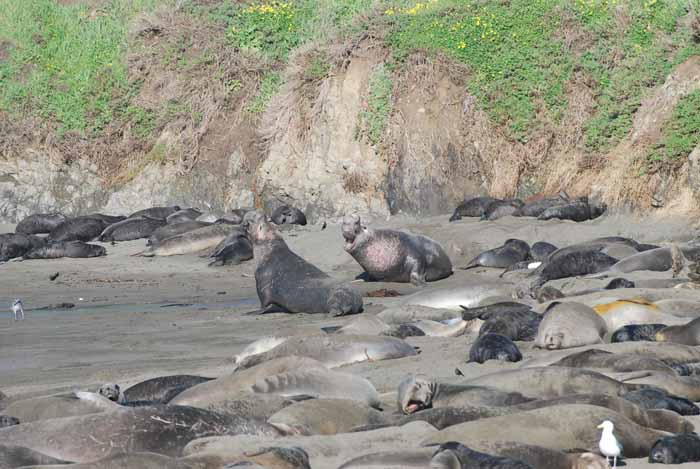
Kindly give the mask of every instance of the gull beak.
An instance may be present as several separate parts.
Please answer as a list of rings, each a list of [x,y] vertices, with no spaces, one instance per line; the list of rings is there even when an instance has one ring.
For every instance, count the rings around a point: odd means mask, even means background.
[[[598,429],[602,429],[604,428],[603,425],[604,424],[601,424],[597,426]]]

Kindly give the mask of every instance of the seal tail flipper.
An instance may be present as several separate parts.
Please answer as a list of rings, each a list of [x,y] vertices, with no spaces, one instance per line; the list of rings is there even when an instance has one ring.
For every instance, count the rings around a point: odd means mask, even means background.
[[[653,376],[654,372],[646,370],[642,370],[638,371],[626,372],[608,373],[605,373],[610,377],[618,381],[623,382],[629,381],[637,379],[641,379],[646,377]]]
[[[472,268],[479,267],[480,265],[478,262],[478,257],[473,259],[465,266],[460,268],[462,270],[467,270]]]
[[[470,309],[462,305],[458,305],[463,309],[462,315],[462,319],[466,321],[470,321],[479,318],[479,314],[474,312],[471,312]]]
[[[329,326],[327,327],[321,327],[320,329],[324,332],[328,334],[338,333],[337,332],[343,327],[341,326]]]

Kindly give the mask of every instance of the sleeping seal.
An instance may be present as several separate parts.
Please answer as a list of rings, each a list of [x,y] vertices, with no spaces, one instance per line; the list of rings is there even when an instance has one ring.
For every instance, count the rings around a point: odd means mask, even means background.
[[[12,416],[0,414],[0,428],[3,428],[15,425],[18,425],[21,421],[17,418]]]
[[[410,282],[417,285],[446,278],[452,274],[452,263],[440,244],[430,238],[401,231],[385,229],[381,230],[370,229],[362,225],[358,215],[343,218],[342,233],[345,240],[344,249],[360,264],[367,274],[370,280],[398,282]]]
[[[595,219],[601,215],[608,209],[605,203],[595,204],[591,204],[587,198],[583,197],[568,203],[547,208],[538,216],[538,220],[549,220],[555,218],[565,220],[570,220],[578,222]]]
[[[635,298],[633,299],[621,299],[610,302],[596,304],[592,307],[595,311],[605,322],[609,331],[614,331],[626,325],[639,324],[656,324],[660,323],[673,324],[680,324],[683,320],[674,316],[665,314],[656,306],[652,303],[642,298]]]
[[[567,195],[562,193],[558,197],[546,198],[526,203],[516,212],[515,216],[537,217],[549,208],[559,206],[568,202],[569,200]]]
[[[318,268],[291,251],[277,230],[264,218],[259,218],[248,226],[248,234],[254,249],[256,289],[263,311],[275,306],[291,313],[329,313],[334,316],[359,313],[363,308],[363,300],[359,293],[347,286],[340,284]]]
[[[470,349],[467,363],[473,362],[480,363],[493,359],[506,362],[517,362],[522,360],[522,355],[511,339],[500,334],[488,333],[480,336]]]
[[[170,207],[153,207],[137,211],[131,214],[128,218],[133,218],[146,217],[165,220],[168,216],[181,210],[179,206],[175,205]]]
[[[61,223],[66,220],[66,216],[60,213],[48,213],[46,214],[34,214],[24,218],[15,226],[15,233],[28,234],[45,234],[49,233],[57,226]]]
[[[37,236],[13,233],[8,233],[6,234],[0,234],[0,261],[4,262],[14,258],[20,257],[34,249],[44,246],[44,240]]]
[[[236,265],[253,258],[253,248],[245,229],[235,229],[223,240],[215,247],[213,252],[209,257],[214,259],[208,266],[221,265]]]
[[[273,223],[278,225],[291,224],[297,224],[303,226],[307,224],[307,220],[303,212],[297,208],[291,207],[286,205],[282,205],[273,211],[270,217]]]
[[[176,396],[185,390],[195,385],[213,380],[213,378],[189,375],[172,375],[153,378],[136,384],[126,389],[123,393],[123,397],[127,403],[134,402],[149,402],[155,404],[167,404]]]
[[[85,243],[80,241],[70,241],[68,242],[59,242],[53,243],[31,250],[22,257],[26,260],[35,259],[54,259],[66,257],[71,258],[87,258],[98,257],[106,255],[106,251],[105,247],[94,244]]]
[[[593,309],[583,304],[572,302],[555,302],[549,304],[544,312],[543,317],[539,325],[537,336],[534,343],[536,347],[550,349],[548,350],[571,348],[589,344],[602,343],[602,338],[607,331],[606,323]]]
[[[82,241],[87,242],[97,238],[110,223],[98,218],[87,216],[81,217],[71,218],[64,221],[57,226],[49,233],[48,238],[51,242],[70,241]]]
[[[683,433],[661,438],[655,442],[650,451],[648,460],[650,463],[671,464],[680,464],[688,462],[700,462],[700,437],[695,433]]]
[[[29,466],[42,465],[59,465],[70,464],[70,462],[60,459],[54,458],[28,448],[20,446],[0,443],[0,468],[7,469]],[[61,467],[59,466],[50,466],[53,467]]]
[[[665,324],[642,324],[640,325],[626,325],[614,331],[611,337],[611,343],[633,341],[655,341],[655,333],[668,326]]]
[[[498,200],[490,197],[476,197],[466,200],[459,205],[458,205],[449,220],[450,222],[459,220],[463,217],[481,217],[484,213],[487,207],[493,202]]]
[[[146,257],[180,255],[194,253],[207,249],[213,248],[230,234],[236,227],[232,225],[224,224],[213,224],[164,239],[156,245],[152,245],[145,251],[140,254]]]
[[[658,342],[670,342],[693,346],[700,345],[700,318],[696,318],[686,324],[680,325],[672,325],[659,330],[654,336],[654,340]]]
[[[145,217],[130,218],[110,225],[100,234],[98,240],[104,242],[129,241],[143,238],[147,238],[157,229],[165,225],[165,220]]]
[[[186,209],[182,209],[167,216],[166,219],[167,224],[175,224],[185,222],[195,221],[202,213],[202,212],[195,208],[190,208]]]
[[[518,210],[523,206],[523,202],[518,199],[511,199],[507,200],[498,200],[494,201],[488,205],[481,216],[481,220],[487,220],[492,221],[510,215],[515,215]]]
[[[157,246],[162,240],[210,225],[210,223],[197,221],[187,221],[174,224],[170,224],[162,226],[153,231],[147,240],[146,245],[149,246]]]
[[[289,429],[288,433],[295,432],[308,435],[315,434],[326,435],[349,432],[354,428],[367,425],[384,425],[389,424],[390,420],[386,413],[381,412],[356,399],[312,399],[292,404],[269,417],[268,422],[279,428]]]
[[[500,469],[536,469],[530,465],[521,461],[506,457],[496,456],[472,450],[461,444],[456,442],[448,442],[440,445],[431,459],[430,464],[430,469],[468,469],[474,467],[496,467]]]
[[[526,242],[516,239],[507,239],[502,246],[489,250],[483,252],[471,260],[466,266],[461,269],[465,270],[479,266],[488,267],[505,268],[519,262],[527,260],[530,256],[530,247]]]
[[[629,392],[623,395],[622,398],[636,404],[639,408],[647,410],[658,409],[668,410],[676,413],[680,415],[700,415],[700,409],[690,400],[677,396],[672,395],[658,388],[645,388]]]

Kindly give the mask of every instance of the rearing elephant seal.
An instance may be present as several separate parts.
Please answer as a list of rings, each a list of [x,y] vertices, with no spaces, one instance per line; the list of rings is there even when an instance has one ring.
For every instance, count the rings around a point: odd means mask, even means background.
[[[452,274],[452,263],[440,244],[430,238],[401,231],[385,229],[381,230],[369,229],[361,224],[360,216],[354,215],[344,218],[342,226],[342,233],[345,240],[345,249],[363,268],[372,280],[400,282],[409,282],[418,285],[448,277]]]
[[[310,313],[330,313],[335,316],[362,312],[363,307],[362,298],[357,292],[346,286],[340,285],[325,273],[290,250],[278,231],[265,219],[260,217],[248,226],[248,234],[254,249],[256,287],[263,311],[274,305],[293,313],[301,312]]]

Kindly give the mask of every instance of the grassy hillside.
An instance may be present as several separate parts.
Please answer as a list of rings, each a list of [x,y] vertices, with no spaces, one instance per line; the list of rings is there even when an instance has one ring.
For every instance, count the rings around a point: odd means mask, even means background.
[[[75,0],[5,0],[0,16],[0,112],[15,119],[34,117],[33,124],[61,138],[67,133],[89,139],[99,137],[107,125],[130,128],[130,135],[152,145],[168,122],[185,115],[196,124],[206,112],[196,108],[197,101],[173,100],[148,107],[138,97],[144,82],[129,69],[129,57],[156,53],[165,70],[185,76],[193,70],[203,70],[224,88],[253,123],[283,84],[284,67],[296,50],[314,43],[319,51],[309,62],[305,73],[312,79],[324,78],[335,64],[323,47],[372,37],[389,52],[389,59],[372,73],[366,108],[359,117],[357,137],[379,144],[392,109],[392,80],[412,53],[420,51],[467,67],[466,87],[492,122],[510,140],[525,143],[543,127],[560,125],[571,104],[571,86],[584,83],[595,103],[583,126],[583,152],[604,154],[628,134],[642,99],[663,82],[673,67],[700,51],[700,14],[695,0],[410,0],[343,0],[235,1]],[[681,100],[662,132],[663,138],[648,154],[649,161],[666,163],[682,159],[699,143],[700,123],[697,116],[700,94],[694,93]],[[199,36],[185,32],[168,36],[165,45],[132,33],[134,22],[153,13],[175,7],[180,18],[188,18],[209,35],[200,49],[192,41]],[[207,53],[224,49],[243,58],[240,63],[224,67]]]

